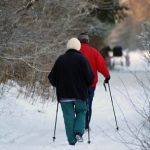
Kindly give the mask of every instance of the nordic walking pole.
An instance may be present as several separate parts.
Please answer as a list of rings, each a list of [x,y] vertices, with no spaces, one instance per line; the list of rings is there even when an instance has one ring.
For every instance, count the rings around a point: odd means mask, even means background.
[[[58,112],[59,102],[57,102],[56,115],[55,120],[54,131],[53,142],[55,142],[56,136],[55,137],[56,131],[57,120]]]
[[[113,102],[111,91],[109,82],[108,81],[108,86],[111,99],[113,110],[116,124],[116,129],[119,130],[119,129],[116,116]]]
[[[89,124],[90,120],[89,113],[89,108],[88,108],[87,112],[88,116],[88,144],[90,144],[91,143],[90,138],[90,131]],[[89,107],[89,105],[87,106]]]
[[[119,129],[116,116],[113,102],[111,91],[109,82],[108,81],[108,86],[111,100],[112,105],[114,114],[116,126],[117,132]],[[106,86],[104,81],[104,84],[103,84],[105,88],[106,91]]]

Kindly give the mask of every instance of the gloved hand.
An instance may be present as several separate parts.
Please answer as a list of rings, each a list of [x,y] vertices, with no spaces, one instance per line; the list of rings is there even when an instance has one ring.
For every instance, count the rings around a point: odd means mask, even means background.
[[[106,84],[107,83],[108,85],[110,78],[110,77],[106,78],[105,77],[104,83]]]

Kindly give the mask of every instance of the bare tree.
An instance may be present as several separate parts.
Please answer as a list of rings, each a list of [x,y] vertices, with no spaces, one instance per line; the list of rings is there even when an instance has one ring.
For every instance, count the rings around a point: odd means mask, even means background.
[[[130,138],[131,136],[134,142],[128,141],[123,140],[126,145],[127,145],[132,149],[130,146],[134,145],[135,146],[140,150],[149,150],[150,148],[150,92],[149,94],[150,88],[150,84],[149,71],[148,71],[146,72],[145,73],[145,80],[144,80],[136,75],[136,73],[132,73],[135,78],[139,86],[139,93],[143,93],[141,95],[141,99],[139,99],[139,102],[134,100],[130,96],[128,89],[124,86],[126,90],[128,100],[130,101],[134,109],[137,113],[140,116],[141,120],[139,120],[140,126],[133,126],[131,123],[130,125],[124,116],[128,129],[128,134]],[[149,65],[150,65],[150,32],[149,28],[150,26],[149,22],[145,22],[147,23],[143,24],[143,29],[141,33],[138,37],[138,38],[142,44],[143,51],[144,50],[146,50],[145,58]],[[123,137],[122,134],[121,137]]]
[[[139,45],[139,47],[142,47],[140,48],[146,51],[144,57],[145,55],[146,62],[147,60],[148,65],[150,65],[150,22],[146,22],[142,24],[142,30],[141,34],[137,36]]]
[[[21,87],[26,87],[28,94],[34,95],[33,93],[44,96],[48,98],[50,94],[49,89],[49,85],[47,77],[51,67],[58,56],[65,51],[65,44],[68,39],[73,36],[77,36],[77,34],[81,32],[88,31],[92,35],[96,34],[102,36],[102,35],[107,36],[108,32],[113,26],[108,23],[112,24],[111,19],[106,19],[110,21],[105,22],[102,18],[107,18],[106,14],[112,14],[109,12],[119,8],[116,0],[112,0],[110,2],[103,0],[99,1],[85,0],[42,0],[22,0],[24,1],[16,0],[11,1],[5,0],[1,0],[0,3],[0,29],[1,33],[0,38],[0,67],[2,68],[0,72],[0,83],[5,83],[9,80],[13,80],[17,82]],[[102,11],[107,11],[107,13],[97,15],[95,9],[97,8]],[[114,18],[114,14],[108,18]]]

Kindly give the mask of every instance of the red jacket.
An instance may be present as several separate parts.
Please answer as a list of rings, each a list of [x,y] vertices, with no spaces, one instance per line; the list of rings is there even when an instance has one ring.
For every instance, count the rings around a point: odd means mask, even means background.
[[[109,71],[108,70],[106,66],[106,63],[104,59],[100,53],[99,54],[98,50],[92,47],[87,43],[82,43],[81,46],[81,50],[80,48],[81,53],[85,56],[90,64],[91,67],[94,75],[94,80],[91,86],[95,88],[98,81],[98,72],[99,72],[106,78],[110,77]]]

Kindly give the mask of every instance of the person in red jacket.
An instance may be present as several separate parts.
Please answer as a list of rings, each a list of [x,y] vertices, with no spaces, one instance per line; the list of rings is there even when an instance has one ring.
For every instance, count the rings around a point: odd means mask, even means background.
[[[96,85],[98,81],[98,72],[102,74],[105,78],[104,82],[107,83],[109,82],[110,78],[110,74],[107,68],[106,63],[104,59],[100,53],[99,53],[97,49],[92,47],[89,43],[89,37],[87,33],[83,33],[79,34],[78,38],[81,43],[81,46],[80,51],[87,59],[90,65],[94,75],[94,80],[89,89],[88,92],[89,95],[87,103],[89,109],[86,115],[86,124],[85,129],[89,129],[89,124],[91,119],[92,111],[92,103],[96,86]]]

